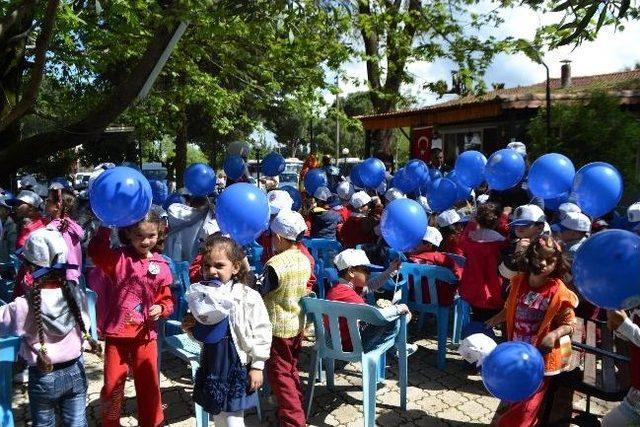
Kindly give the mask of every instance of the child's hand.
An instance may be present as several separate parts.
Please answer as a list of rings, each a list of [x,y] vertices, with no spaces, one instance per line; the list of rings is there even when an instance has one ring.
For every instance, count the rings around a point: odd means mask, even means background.
[[[616,331],[625,320],[627,316],[624,310],[607,310],[607,325],[610,330]]]
[[[411,312],[406,304],[397,304],[396,307],[398,314],[401,315],[409,314]]]
[[[161,305],[155,304],[150,307],[150,308],[148,312],[148,315],[151,319],[155,321],[159,319],[160,315],[162,314],[163,308]]]
[[[191,332],[191,331],[194,327],[196,322],[195,317],[190,313],[186,313],[182,320],[181,327],[183,331],[187,332]]]
[[[263,382],[263,371],[256,369],[250,369],[248,373],[248,377],[249,393],[257,390],[262,386]]]
[[[538,348],[542,354],[545,354],[551,351],[554,347],[557,340],[556,335],[555,333],[551,332],[546,335],[543,338],[538,346]]]

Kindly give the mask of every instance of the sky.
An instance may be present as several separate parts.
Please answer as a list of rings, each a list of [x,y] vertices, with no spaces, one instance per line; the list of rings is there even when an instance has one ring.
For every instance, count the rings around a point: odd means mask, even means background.
[[[565,47],[546,53],[544,59],[550,69],[551,78],[560,76],[561,60],[571,60],[572,76],[580,76],[615,72],[634,65],[636,61],[640,61],[640,21],[626,23],[624,32],[615,32],[610,28],[603,28],[595,41],[582,43],[578,48]],[[545,80],[546,72],[543,66],[533,62],[523,54],[511,55],[499,54],[486,72],[485,80],[489,89],[492,83],[505,83],[505,87],[534,84]],[[412,95],[417,99],[416,106],[425,106],[455,98],[452,94],[441,98],[423,89],[422,85],[426,82],[442,79],[450,83],[450,73],[453,68],[451,63],[442,61],[434,63],[417,62],[408,65],[408,71],[415,76],[415,83],[402,88],[403,93]],[[503,9],[502,14],[505,21],[499,28],[490,30],[496,37],[509,35],[515,38],[532,39],[538,26],[559,21],[559,14],[545,14],[533,12],[528,7],[518,7],[510,9]],[[366,63],[353,61],[342,66],[341,74],[361,80],[366,80]],[[341,95],[367,89],[363,86],[359,87],[350,82],[342,80],[340,84]],[[332,103],[335,96],[326,92],[324,96],[328,103]],[[335,74],[328,74],[328,81],[335,82]]]

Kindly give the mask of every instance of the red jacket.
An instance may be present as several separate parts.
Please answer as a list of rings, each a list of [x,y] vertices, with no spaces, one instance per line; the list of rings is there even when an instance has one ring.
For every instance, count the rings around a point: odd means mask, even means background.
[[[374,232],[371,219],[365,216],[356,215],[352,214],[343,224],[338,234],[338,238],[344,249],[350,248],[354,248],[359,244],[371,244],[376,242],[376,236]]]
[[[344,221],[345,221],[350,217],[352,212],[349,208],[348,206],[342,205],[338,209],[334,209],[342,216],[343,220]]]
[[[462,249],[460,245],[460,242],[462,238],[462,233],[457,233],[449,235],[444,241],[442,248],[442,252],[450,253],[458,255],[463,255]]]
[[[498,271],[498,267],[501,261],[500,252],[509,242],[495,230],[478,229],[471,232],[460,241],[461,247],[466,260],[460,284],[459,294],[473,307],[488,309],[500,309],[505,305],[502,296],[502,279]]]
[[[355,290],[345,283],[339,282],[326,291],[326,299],[330,301],[334,301],[359,304],[365,304],[364,300]],[[352,345],[348,329],[348,325],[345,318],[341,317],[339,320],[339,327],[343,350],[347,352],[352,350]],[[328,321],[325,317],[324,322],[327,329],[328,327]]]
[[[462,275],[463,269],[456,263],[452,257],[440,252],[424,252],[418,253],[408,254],[408,258],[412,262],[420,264],[426,264],[439,266],[447,268],[452,271],[456,279],[460,280]],[[440,281],[436,281],[436,286],[437,296],[439,305],[446,306],[453,304],[457,286]],[[429,289],[427,281],[423,279],[422,286],[423,303],[430,303]],[[409,295],[410,300],[415,300],[411,285]]]

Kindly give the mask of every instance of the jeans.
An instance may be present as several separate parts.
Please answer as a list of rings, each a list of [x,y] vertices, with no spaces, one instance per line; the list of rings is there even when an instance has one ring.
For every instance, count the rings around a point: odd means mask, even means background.
[[[86,404],[87,381],[82,358],[79,358],[76,363],[68,367],[44,374],[36,367],[29,367],[29,378],[28,391],[31,416],[34,427],[52,427],[56,426],[56,409],[60,413],[62,425],[66,427],[87,427],[87,421],[85,412]]]
[[[390,336],[394,336],[398,334],[400,327],[400,322],[396,321],[393,321],[383,326],[376,326],[368,324],[362,329],[361,334],[362,347],[364,352],[368,352],[376,349],[379,345],[387,340]]]
[[[635,426],[640,425],[640,390],[631,387],[627,395],[620,405],[613,409],[603,417],[602,424],[603,427],[630,426]]]

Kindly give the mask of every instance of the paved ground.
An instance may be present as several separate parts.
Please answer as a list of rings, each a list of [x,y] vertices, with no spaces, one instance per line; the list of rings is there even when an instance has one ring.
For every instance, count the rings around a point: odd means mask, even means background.
[[[389,360],[388,379],[377,391],[376,424],[383,426],[397,426],[486,425],[490,423],[494,412],[498,405],[498,400],[488,395],[479,376],[470,369],[458,356],[453,345],[449,347],[446,370],[440,371],[435,367],[436,343],[431,337],[425,338],[423,333],[416,336],[413,321],[410,330],[410,341],[417,342],[420,350],[410,358],[407,411],[401,411],[399,405],[399,392],[396,381],[397,365],[393,359]],[[335,391],[329,392],[324,385],[317,385],[310,426],[362,426],[362,399],[360,365],[351,364],[337,374]],[[195,419],[193,414],[191,372],[186,364],[170,355],[163,358],[161,384],[166,420],[170,426],[195,426]],[[92,355],[86,355],[87,376],[89,381],[88,408],[89,426],[99,425],[99,394],[102,383],[102,365],[100,360]],[[20,385],[15,388],[13,406],[17,426],[30,425],[26,386]],[[134,388],[132,380],[128,380],[126,388],[127,398],[121,423],[125,426],[137,426]],[[247,425],[277,426],[274,405],[263,398],[263,406],[266,417],[262,424],[258,423],[255,412],[248,414],[246,419]],[[305,385],[310,350],[309,343],[300,366]],[[592,400],[591,412],[602,414],[609,408],[601,402]],[[574,407],[584,409],[584,400],[578,396],[574,400]]]

